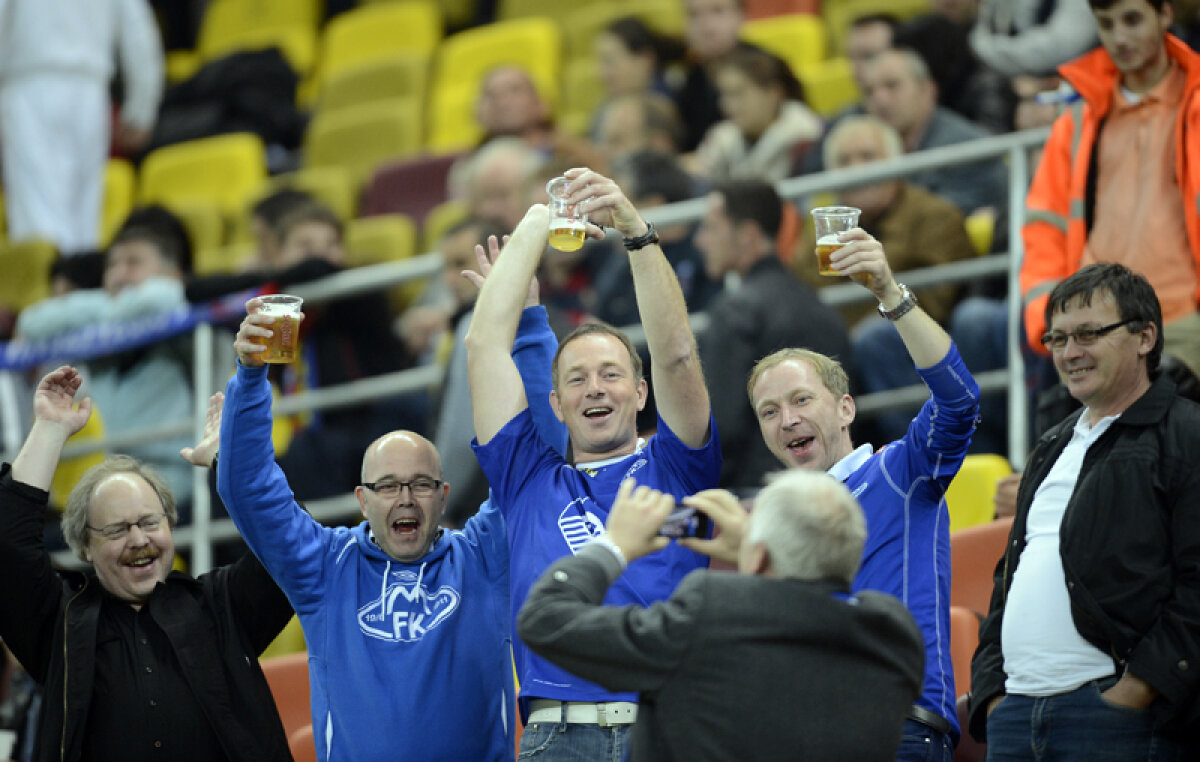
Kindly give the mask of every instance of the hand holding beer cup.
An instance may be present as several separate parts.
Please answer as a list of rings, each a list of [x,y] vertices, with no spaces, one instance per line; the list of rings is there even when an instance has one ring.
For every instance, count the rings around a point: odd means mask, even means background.
[[[649,228],[632,203],[614,181],[588,168],[572,168],[563,175],[567,181],[565,200],[586,215],[587,235],[599,239],[604,239],[603,226],[615,228],[624,238],[633,238],[645,234]]]
[[[838,273],[850,277],[870,290],[875,297],[882,302],[888,293],[898,293],[898,289],[881,243],[859,227],[838,235],[841,246],[831,253],[832,264]]]
[[[278,294],[252,298],[246,303],[247,315],[240,326],[234,345],[239,361],[246,367],[256,367],[266,364],[289,363],[294,361],[298,355],[299,322],[305,317],[300,310],[302,298],[289,295]]]

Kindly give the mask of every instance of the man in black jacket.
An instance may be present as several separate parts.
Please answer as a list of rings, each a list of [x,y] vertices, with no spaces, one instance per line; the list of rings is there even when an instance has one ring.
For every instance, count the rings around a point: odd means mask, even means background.
[[[1200,475],[1195,456],[1200,450],[1200,406],[1177,396],[1175,385],[1158,367],[1163,345],[1161,307],[1148,280],[1117,263],[1087,265],[1054,288],[1044,312],[1049,329],[1041,338],[1070,394],[1085,406],[1041,437],[1031,455],[1018,491],[1015,519],[1006,554],[998,563],[991,606],[972,665],[971,732],[989,744],[989,758],[1034,759],[1032,749],[1045,749],[1045,758],[1064,760],[1183,759],[1185,745],[1200,742]]]
[[[82,379],[74,368],[62,366],[42,379],[34,395],[34,426],[13,463],[0,468],[0,636],[25,668],[45,688],[35,760],[169,759],[173,762],[291,760],[283,728],[257,658],[293,615],[288,601],[253,555],[197,578],[172,571],[175,551],[172,529],[178,519],[174,501],[162,478],[131,457],[115,456],[86,473],[70,497],[63,516],[63,532],[74,552],[92,567],[86,572],[56,572],[42,541],[42,517],[48,490],[66,439],[85,425],[91,413],[90,399],[73,404]],[[217,430],[211,423],[205,440],[188,454],[193,462],[210,462],[214,456]]]
[[[715,295],[709,305],[710,326],[699,338],[701,357],[722,447],[723,463],[721,486],[729,488],[760,488],[764,475],[781,467],[760,436],[755,411],[744,403],[744,386],[756,361],[784,347],[803,347],[837,359],[849,370],[850,340],[841,316],[820,301],[812,289],[787,270],[776,253],[776,241],[782,218],[782,203],[772,186],[761,181],[745,180],[720,183],[707,195],[706,213],[695,236],[696,247],[702,251],[707,278],[719,283],[735,272],[741,279]]]

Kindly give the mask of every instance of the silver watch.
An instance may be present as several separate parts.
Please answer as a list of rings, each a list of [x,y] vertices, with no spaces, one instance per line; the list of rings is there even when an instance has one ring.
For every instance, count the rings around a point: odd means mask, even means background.
[[[897,284],[902,294],[902,298],[893,309],[887,310],[881,301],[878,306],[878,311],[880,315],[889,320],[895,321],[908,313],[916,306],[918,302],[917,298],[907,286],[903,284]]]

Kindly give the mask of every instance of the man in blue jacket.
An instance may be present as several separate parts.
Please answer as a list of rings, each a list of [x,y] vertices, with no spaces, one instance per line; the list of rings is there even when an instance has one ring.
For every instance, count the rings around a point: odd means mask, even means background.
[[[510,645],[507,532],[503,515],[488,502],[457,532],[439,526],[450,486],[443,481],[439,453],[426,438],[409,431],[390,432],[369,445],[363,458],[362,483],[354,490],[366,520],[353,528],[321,526],[297,504],[275,459],[271,441],[271,391],[260,356],[272,319],[259,313],[260,301],[252,299],[234,345],[239,358],[237,373],[227,386],[221,429],[222,450],[218,462],[218,489],[240,532],[291,601],[301,621],[308,645],[314,737],[321,762],[388,760],[513,760],[515,743],[514,688]],[[535,368],[527,376],[548,390],[549,366],[555,343],[541,308],[526,309],[516,349],[518,366]]]
[[[950,574],[948,516],[943,497],[966,453],[978,414],[979,390],[946,332],[919,307],[909,288],[895,281],[880,243],[859,228],[841,235],[843,246],[831,255],[835,269],[865,285],[879,301],[879,312],[893,323],[931,395],[903,437],[874,452],[868,443],[855,449],[848,429],[856,414],[845,372],[836,361],[809,350],[783,349],[761,360],[749,376],[748,391],[765,443],[786,467],[828,472],[845,483],[863,507],[868,529],[862,564],[852,590],[876,590],[894,595],[906,604],[924,635],[926,658],[923,692],[906,720],[898,760],[951,760],[959,731],[956,719],[956,696],[949,647]]]

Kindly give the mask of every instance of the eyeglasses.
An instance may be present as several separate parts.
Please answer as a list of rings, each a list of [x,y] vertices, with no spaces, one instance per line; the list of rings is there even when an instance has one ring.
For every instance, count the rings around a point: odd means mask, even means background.
[[[1066,348],[1069,338],[1073,337],[1078,345],[1085,346],[1094,344],[1098,339],[1123,326],[1140,321],[1134,319],[1130,319],[1100,327],[1081,326],[1074,329],[1069,333],[1057,330],[1049,331],[1042,335],[1041,342],[1046,349],[1053,351],[1060,351]]]
[[[372,483],[363,483],[362,486],[374,492],[384,498],[394,498],[400,495],[403,488],[407,486],[414,497],[423,498],[431,497],[442,485],[443,481],[426,477],[419,477],[409,481],[401,481],[385,480]]]
[[[144,516],[133,522],[116,522],[98,528],[85,524],[86,528],[99,534],[107,541],[116,541],[125,538],[133,527],[137,526],[144,532],[152,532],[158,530],[166,518],[165,512]]]

